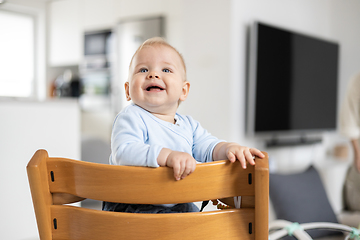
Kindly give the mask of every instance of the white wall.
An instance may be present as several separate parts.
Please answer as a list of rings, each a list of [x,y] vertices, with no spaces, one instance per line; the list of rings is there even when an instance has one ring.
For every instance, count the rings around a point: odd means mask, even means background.
[[[232,136],[232,128],[229,124],[233,109],[231,107],[231,101],[239,102],[242,93],[236,92],[234,96],[230,96],[232,86],[230,66],[231,49],[229,47],[230,41],[231,11],[230,6],[231,1],[227,0],[218,1],[198,0],[194,1],[190,0],[184,0],[182,20],[183,24],[183,42],[184,48],[182,52],[187,66],[187,78],[191,85],[188,99],[180,106],[180,112],[191,115],[203,125],[209,132],[222,139],[231,140]]]
[[[0,203],[1,208],[0,221],[0,239],[27,240],[31,240],[38,239],[38,233],[28,181],[26,169],[27,164],[37,149],[46,149],[51,157],[67,157],[76,159],[80,159],[80,113],[77,101],[45,102],[0,101],[0,190],[1,194]]]

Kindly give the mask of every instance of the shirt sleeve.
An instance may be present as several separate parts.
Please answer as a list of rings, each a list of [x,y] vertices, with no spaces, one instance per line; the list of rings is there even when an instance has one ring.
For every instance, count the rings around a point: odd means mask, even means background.
[[[200,125],[200,123],[192,119],[191,117],[187,116],[193,130],[193,144],[192,148],[193,156],[197,161],[202,162],[209,162],[213,161],[213,151],[215,147],[219,142],[223,142],[225,140],[220,140],[214,136],[213,136],[205,129]]]
[[[117,165],[137,166],[158,167],[157,158],[162,148],[160,145],[150,145],[145,143],[147,138],[147,128],[141,117],[133,113],[121,112],[116,118],[112,129],[111,142],[111,153],[110,164]]]
[[[360,73],[350,81],[347,92],[340,111],[340,132],[345,136],[351,139],[358,139],[360,136]]]

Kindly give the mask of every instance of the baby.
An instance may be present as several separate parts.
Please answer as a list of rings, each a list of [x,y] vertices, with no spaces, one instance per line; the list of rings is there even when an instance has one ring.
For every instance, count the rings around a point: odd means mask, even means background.
[[[186,67],[182,57],[177,50],[161,38],[151,38],[144,42],[135,53],[130,63],[128,80],[125,84],[126,99],[133,103],[122,110],[117,116],[114,122],[111,139],[111,149],[110,164],[117,165],[142,166],[153,167],[165,166],[173,168],[175,180],[181,180],[196,170],[196,162],[207,162],[228,159],[232,162],[240,161],[242,166],[246,169],[247,162],[252,165],[256,164],[252,156],[256,155],[263,159],[264,155],[258,149],[245,147],[235,143],[226,142],[218,139],[209,133],[196,121],[190,116],[178,114],[177,110],[180,103],[186,100],[189,92],[190,84],[186,79]],[[114,211],[147,212],[177,212],[198,211],[196,207],[188,204],[166,205],[139,205],[105,203],[104,210]]]

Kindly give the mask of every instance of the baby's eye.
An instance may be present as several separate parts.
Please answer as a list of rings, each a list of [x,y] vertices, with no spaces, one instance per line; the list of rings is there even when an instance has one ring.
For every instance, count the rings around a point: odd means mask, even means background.
[[[145,68],[142,68],[138,71],[142,73],[148,72],[149,71]]]
[[[162,71],[166,73],[170,73],[170,70],[168,69],[163,69]]]

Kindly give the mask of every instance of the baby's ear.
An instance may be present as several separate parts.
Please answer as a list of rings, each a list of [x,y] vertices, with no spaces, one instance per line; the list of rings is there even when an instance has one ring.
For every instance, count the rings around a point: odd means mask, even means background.
[[[125,92],[127,101],[130,101],[131,99],[129,91],[129,82],[125,82],[124,86],[125,88]]]
[[[190,87],[190,83],[188,81],[184,81],[182,89],[182,95],[181,95],[179,100],[181,101],[185,101],[188,95]]]

